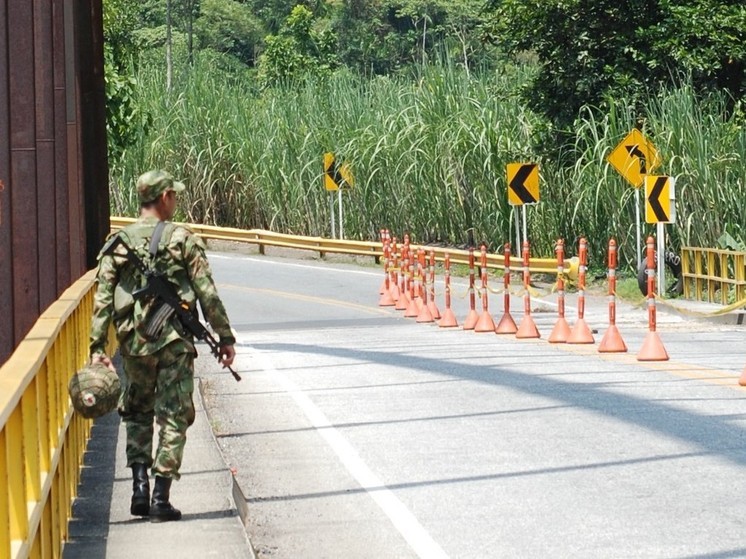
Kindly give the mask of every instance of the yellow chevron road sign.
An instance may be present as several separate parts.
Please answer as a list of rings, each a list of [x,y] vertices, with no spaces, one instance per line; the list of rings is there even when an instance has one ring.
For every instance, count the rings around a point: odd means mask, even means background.
[[[349,164],[345,163],[339,164],[336,160],[334,153],[328,152],[324,154],[323,162],[324,170],[324,186],[327,191],[333,191],[351,189],[354,185],[354,178]]]
[[[645,176],[645,217],[646,223],[675,223],[675,183],[674,178],[667,176]]]
[[[608,162],[629,182],[636,188],[642,187],[646,175],[650,173],[661,164],[660,157],[654,145],[637,129],[633,129],[616,147],[607,158]]]
[[[510,205],[515,205],[534,204],[538,203],[540,198],[539,185],[539,171],[538,164],[528,163],[508,163],[507,168],[508,194],[508,200]]]

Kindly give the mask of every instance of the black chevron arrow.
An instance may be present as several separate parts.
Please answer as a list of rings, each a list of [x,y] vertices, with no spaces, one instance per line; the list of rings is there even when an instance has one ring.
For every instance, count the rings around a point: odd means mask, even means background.
[[[632,145],[626,145],[625,147],[631,157],[638,157],[640,161],[640,174],[646,174],[646,157],[645,153],[640,150],[638,144]]]
[[[326,173],[338,188],[340,187],[344,180],[340,172],[340,168],[336,160],[334,160],[329,168],[326,169]]]
[[[656,216],[658,222],[668,222],[668,217],[660,203],[659,198],[668,180],[668,177],[658,177],[656,180],[648,198],[650,206]]]
[[[521,201],[526,204],[535,203],[536,200],[527,188],[524,183],[536,167],[536,164],[529,164],[521,166],[516,174],[510,182],[509,185]]]

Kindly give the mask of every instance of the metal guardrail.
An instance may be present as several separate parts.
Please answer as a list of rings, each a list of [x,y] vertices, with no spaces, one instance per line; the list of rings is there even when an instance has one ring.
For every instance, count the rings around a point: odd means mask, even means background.
[[[685,299],[715,303],[735,309],[746,305],[746,252],[692,247],[683,247],[681,251],[682,261],[683,295]]]
[[[345,240],[291,235],[256,229],[247,230],[209,226],[189,223],[190,228],[204,238],[210,239],[257,244],[260,248],[260,252],[264,255],[264,247],[271,246],[316,251],[322,256],[327,253],[339,253],[352,255],[373,256],[377,262],[384,256],[381,242]],[[465,250],[423,245],[409,245],[415,250],[420,248],[434,252],[437,261],[444,262],[446,252],[450,256],[451,264],[469,265],[469,251]],[[557,274],[556,259],[542,258],[530,258],[529,269],[532,274]],[[565,262],[564,273],[567,278],[573,280],[577,279],[579,263],[577,258],[567,258]],[[504,254],[487,253],[487,268],[503,270],[504,266]],[[111,217],[111,229],[119,229],[135,221],[135,218]],[[523,264],[520,258],[512,256],[510,266],[514,269],[521,269]]]
[[[67,539],[72,503],[77,491],[82,459],[93,422],[74,412],[68,396],[67,382],[88,358],[88,338],[93,301],[94,271],[90,271],[64,292],[62,296],[45,311],[0,370],[0,559],[57,558],[61,556],[63,542]]]

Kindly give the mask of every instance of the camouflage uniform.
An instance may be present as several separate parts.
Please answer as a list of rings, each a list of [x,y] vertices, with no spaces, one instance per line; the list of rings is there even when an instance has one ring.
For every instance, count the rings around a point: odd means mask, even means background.
[[[99,256],[98,287],[95,297],[90,338],[90,351],[92,356],[103,354],[109,326],[113,321],[124,365],[126,384],[119,407],[127,429],[127,466],[139,463],[152,467],[152,474],[178,480],[188,426],[193,423],[195,414],[192,398],[194,381],[193,362],[196,351],[191,335],[183,329],[175,314],[168,320],[159,338],[150,340],[145,334],[148,316],[154,309],[154,302],[136,300],[131,293],[144,284],[144,279],[137,269],[125,259],[126,250],[120,244],[112,256]],[[225,309],[217,293],[206,257],[204,243],[186,226],[166,223],[155,258],[151,258],[149,247],[158,219],[154,217],[142,217],[118,233],[146,264],[150,262],[156,271],[163,273],[175,287],[181,300],[195,312],[197,301],[223,346],[235,344]],[[155,417],[160,429],[159,445],[154,460],[152,450]]]

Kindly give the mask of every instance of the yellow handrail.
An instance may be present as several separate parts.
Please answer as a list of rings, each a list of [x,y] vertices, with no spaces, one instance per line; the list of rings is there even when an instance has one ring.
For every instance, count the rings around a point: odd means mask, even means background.
[[[374,256],[378,261],[383,255],[381,242],[332,239],[283,234],[259,229],[246,230],[194,224],[188,225],[203,238],[257,244],[263,254],[263,246],[273,246],[314,251],[319,252],[322,256],[326,253],[340,253],[353,255]],[[469,252],[465,250],[421,245],[410,245],[415,250],[420,248],[434,252],[437,261],[443,262],[447,252],[453,264],[468,265]],[[550,258],[530,258],[529,269],[532,274],[557,274],[556,259]],[[578,270],[578,258],[567,258],[565,262],[564,273],[566,278],[573,280],[577,278]],[[503,269],[504,258],[503,254],[487,254],[487,268]],[[111,217],[111,229],[119,229],[133,222],[134,218]],[[511,260],[511,268],[518,269],[522,268],[522,260],[515,255]]]
[[[92,423],[73,411],[66,387],[70,378],[86,361],[88,354],[88,336],[92,307],[95,272],[91,271],[75,282],[45,311],[0,370],[0,559],[24,559],[28,557],[52,558],[60,557],[63,543],[67,538],[72,503],[76,494],[82,460]]]
[[[682,247],[682,271],[684,295],[685,299],[715,303],[736,308],[746,305],[746,252],[740,251],[690,247]]]

